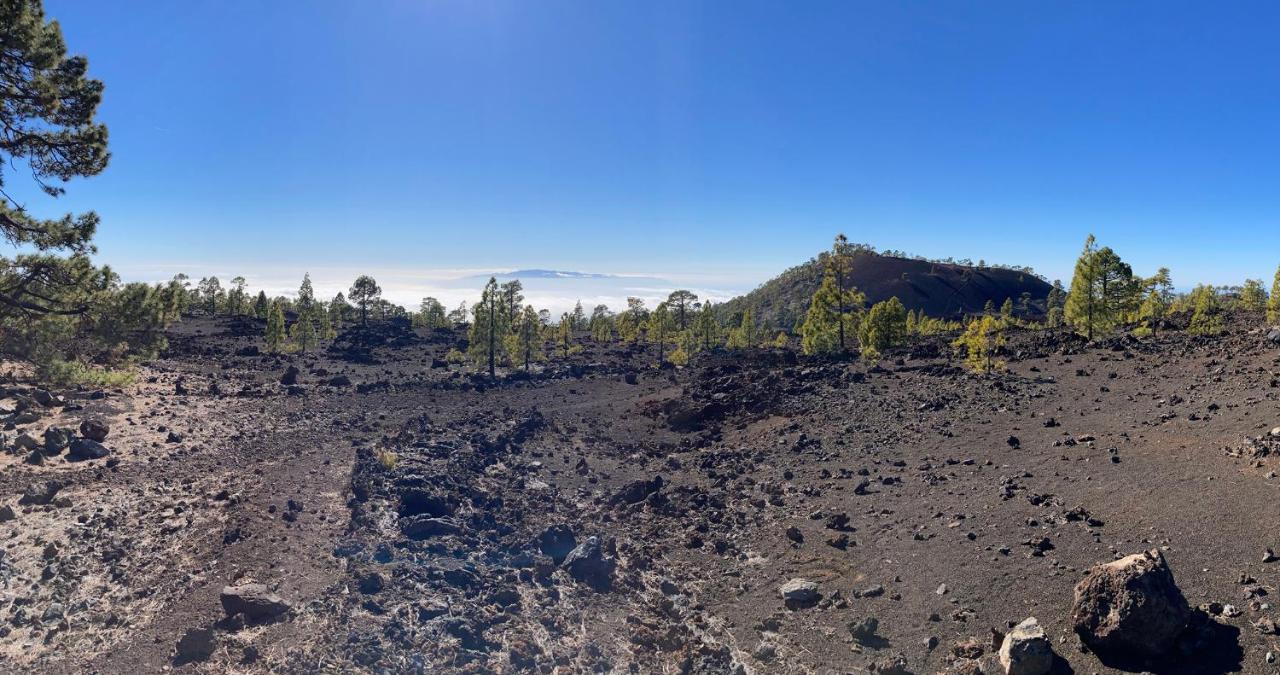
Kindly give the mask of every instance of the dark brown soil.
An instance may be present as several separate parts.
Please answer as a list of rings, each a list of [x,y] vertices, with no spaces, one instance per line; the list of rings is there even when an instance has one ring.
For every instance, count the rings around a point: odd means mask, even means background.
[[[1221,338],[1115,338],[1089,346],[1063,333],[1020,333],[1010,342],[1008,374],[981,378],[959,370],[941,338],[890,354],[879,365],[802,359],[787,351],[711,355],[681,370],[657,370],[642,348],[594,347],[532,374],[489,382],[441,361],[461,336],[415,333],[402,324],[349,332],[325,353],[279,357],[248,354],[260,326],[193,318],[175,329],[170,354],[146,366],[137,384],[115,392],[73,391],[6,438],[99,417],[109,422],[109,459],[25,464],[26,452],[0,455],[0,507],[12,506],[16,518],[0,524],[0,665],[18,672],[525,672],[959,672],[975,663],[995,673],[993,635],[1032,615],[1046,629],[1064,672],[1270,673],[1280,639],[1251,625],[1278,618],[1272,599],[1280,571],[1263,553],[1280,545],[1280,504],[1269,430],[1280,425],[1280,351],[1242,320]],[[1160,547],[1190,605],[1211,610],[1166,660],[1136,664],[1085,652],[1071,629],[1072,588],[1090,565]],[[225,585],[261,581],[293,607],[288,614],[264,625],[226,617],[218,596]],[[778,588],[795,577],[817,583],[818,600],[787,607]],[[18,505],[32,484],[52,479],[63,486],[51,504]],[[184,635],[210,629],[212,653],[177,653]],[[31,385],[18,382],[3,405],[10,410]],[[278,382],[290,363],[300,369],[293,387]]]

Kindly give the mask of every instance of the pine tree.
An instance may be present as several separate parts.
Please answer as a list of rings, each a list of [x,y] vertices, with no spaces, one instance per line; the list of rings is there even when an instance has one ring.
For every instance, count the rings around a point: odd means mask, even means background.
[[[980,318],[974,318],[968,323],[964,333],[952,343],[953,347],[964,350],[966,358],[965,365],[976,373],[987,373],[1004,368],[1004,364],[994,358],[996,351],[1005,345],[1004,324],[993,316],[987,315]]]
[[[1071,286],[1065,305],[1065,318],[1078,331],[1082,333],[1091,341],[1096,334],[1110,329],[1138,308],[1138,301],[1142,285],[1140,280],[1135,279],[1130,268],[1109,247],[1098,248],[1093,236],[1089,235],[1081,255],[1077,262]]]
[[[291,331],[291,338],[299,347],[303,353],[307,352],[309,347],[316,343],[316,333],[315,324],[312,315],[312,308],[299,313],[297,319],[293,325]]]
[[[1012,299],[1007,297],[1000,307],[1000,318],[1007,322],[1012,321],[1013,317],[1013,311],[1014,307]]]
[[[444,306],[438,300],[433,297],[424,297],[421,302],[419,311],[414,317],[414,324],[428,330],[432,330],[446,326],[447,322]]]
[[[609,343],[612,339],[614,321],[608,307],[602,304],[595,307],[591,316],[588,327],[590,331],[592,340],[597,343],[602,344]]]
[[[1266,317],[1266,322],[1273,325],[1280,324],[1280,268],[1278,268],[1275,274],[1267,306]]]
[[[1222,311],[1216,290],[1212,286],[1199,285],[1191,293],[1194,308],[1188,329],[1189,333],[1200,335],[1215,335],[1221,332],[1223,328]]]
[[[720,342],[721,329],[712,303],[707,300],[702,306],[694,320],[690,332],[690,339],[691,351],[709,351]]]
[[[898,346],[906,341],[908,321],[905,308],[897,297],[891,297],[889,300],[877,303],[867,312],[859,327],[859,340],[862,347],[864,357],[871,361],[878,358],[885,349]]]
[[[675,327],[675,321],[669,306],[666,302],[662,302],[651,312],[647,324],[647,337],[649,341],[657,345],[657,364],[660,368],[665,360],[665,348]]]
[[[556,346],[561,352],[562,358],[567,358],[571,350],[574,325],[574,321],[571,313],[563,313],[556,328]]]
[[[505,346],[504,337],[509,330],[506,320],[508,313],[504,308],[504,304],[496,278],[491,277],[483,291],[480,301],[471,307],[473,318],[470,334],[469,352],[474,363],[486,368],[491,378],[495,375],[497,362],[502,359],[502,352]]]
[[[1261,279],[1247,279],[1241,288],[1239,300],[1239,306],[1241,310],[1249,312],[1257,312],[1265,310],[1268,298]]]
[[[1054,280],[1050,290],[1046,298],[1046,313],[1051,309],[1056,307],[1060,309],[1065,305],[1067,295],[1060,280]]]
[[[1153,335],[1157,332],[1160,320],[1167,314],[1173,297],[1171,277],[1168,268],[1161,268],[1153,277],[1146,279],[1143,283],[1145,290],[1142,301],[1138,309],[1138,318],[1143,324],[1142,328]]]
[[[543,359],[542,344],[541,323],[537,312],[531,305],[527,305],[519,316],[514,332],[508,336],[510,343],[508,351],[514,361],[523,365],[524,370],[528,372],[532,363]]]
[[[643,329],[648,319],[649,311],[645,308],[643,299],[628,296],[627,301],[628,308],[619,315],[616,320],[616,326],[619,336],[624,343],[631,343],[640,339],[640,333]]]
[[[337,337],[337,333],[332,321],[331,314],[328,309],[322,306],[317,306],[316,311],[318,318],[320,338],[326,340],[332,340]]]
[[[302,280],[295,305],[299,314],[306,314],[310,315],[315,305],[315,298],[313,286],[308,273],[304,273],[304,279]]]
[[[267,319],[270,308],[269,303],[265,291],[260,291],[254,304],[254,316],[260,319]]]
[[[6,182],[2,169],[28,173],[43,197],[55,198],[64,194],[63,184],[76,177],[93,177],[105,169],[109,160],[107,127],[94,119],[103,94],[103,83],[87,77],[88,63],[84,56],[69,56],[58,21],[46,21],[40,0],[7,0],[0,3],[0,239],[13,247],[14,257],[0,256],[0,318],[20,315],[28,326],[35,317],[80,315],[87,311],[96,284],[104,275],[93,268],[88,255],[94,252],[92,238],[100,219],[94,212],[44,219],[34,216],[22,202],[26,189]]]
[[[800,327],[803,353],[810,355],[824,353],[847,353],[846,335],[851,334],[860,322],[861,307],[866,297],[856,290],[840,290],[834,269],[828,268],[824,273],[822,283],[812,298],[803,323]]]
[[[684,330],[688,328],[689,324],[689,316],[695,308],[698,296],[690,291],[682,289],[671,291],[667,300],[668,305],[675,316],[676,330]]]
[[[729,331],[725,346],[731,350],[742,350],[754,347],[758,341],[758,330],[756,326],[750,309],[746,309],[743,313],[739,326]]]
[[[351,307],[342,293],[338,292],[330,302],[328,308],[331,319],[336,329],[341,327],[345,322],[350,311]]]
[[[272,304],[267,314],[267,320],[265,332],[265,339],[267,350],[271,352],[279,352],[283,345],[286,337],[285,328],[285,319],[280,304],[277,302]]]
[[[514,330],[516,321],[521,315],[521,304],[524,300],[522,283],[516,278],[500,285],[498,291],[499,301],[498,310],[503,313],[502,322],[510,330]]]
[[[984,305],[982,315],[991,316],[996,313],[996,308],[993,299],[987,299]]]
[[[574,331],[579,331],[586,330],[588,326],[588,321],[584,310],[580,300],[577,301],[571,314],[572,327]]]
[[[247,308],[245,288],[247,283],[246,279],[242,276],[236,276],[231,281],[232,287],[228,294],[228,313],[234,316],[240,316],[244,314]]]
[[[381,294],[381,289],[373,278],[363,274],[354,281],[349,294],[351,299],[360,309],[362,325],[367,325],[368,309],[371,304],[375,304]]]

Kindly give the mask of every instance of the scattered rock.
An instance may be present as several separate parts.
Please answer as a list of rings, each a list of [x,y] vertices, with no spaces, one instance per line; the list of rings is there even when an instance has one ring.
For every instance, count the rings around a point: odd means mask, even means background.
[[[780,586],[779,592],[783,600],[789,605],[803,606],[814,603],[819,599],[818,584],[803,578],[793,578]]]
[[[213,630],[205,628],[194,628],[188,630],[177,643],[174,661],[179,665],[187,663],[206,661],[213,654],[215,647],[215,634]]]
[[[61,489],[61,485],[55,482],[49,481],[41,481],[30,484],[19,501],[19,505],[43,505],[52,502],[57,493]]]
[[[105,441],[110,429],[106,422],[100,419],[92,418],[83,421],[80,425],[79,430],[81,435],[86,438],[100,443]]]
[[[111,451],[100,443],[96,441],[85,438],[76,438],[71,443],[67,459],[71,461],[80,461],[100,459],[104,458],[110,455]]]
[[[592,536],[572,550],[564,560],[562,566],[571,576],[598,591],[606,591],[611,588],[616,564],[616,558],[605,555],[598,537]]]
[[[223,609],[228,617],[243,615],[248,621],[256,623],[270,621],[287,613],[291,608],[282,598],[270,592],[264,584],[254,583],[235,585],[222,588],[220,598]]]
[[[1043,629],[1034,617],[1030,617],[1017,625],[1006,635],[998,652],[998,656],[1006,675],[1045,675],[1052,669],[1054,661],[1052,646]]]

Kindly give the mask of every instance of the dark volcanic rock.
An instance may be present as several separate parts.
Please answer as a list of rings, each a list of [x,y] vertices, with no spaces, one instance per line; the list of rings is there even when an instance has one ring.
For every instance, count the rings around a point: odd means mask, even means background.
[[[108,434],[110,429],[106,422],[95,418],[84,420],[81,424],[79,428],[81,435],[86,438],[100,443],[104,441]]]
[[[296,385],[298,382],[298,377],[300,373],[299,369],[294,365],[289,365],[282,376],[281,375],[280,383],[287,386]]]
[[[50,481],[33,482],[25,491],[19,501],[19,505],[42,505],[50,503],[54,498],[61,487],[58,483]]]
[[[1168,656],[1191,618],[1191,611],[1185,598],[1175,583],[1171,571],[1159,550],[1155,549],[1091,568],[1076,587],[1071,619],[1075,630],[1085,644],[1098,653],[1157,658]]]
[[[616,558],[605,555],[598,537],[592,536],[572,550],[565,559],[562,565],[573,577],[598,591],[606,591],[611,588],[614,572],[616,568]]]
[[[100,459],[104,458],[110,455],[111,451],[100,443],[96,441],[85,438],[75,438],[70,445],[70,451],[68,454],[68,460],[77,461]]]
[[[290,610],[290,606],[280,597],[270,592],[264,584],[249,583],[222,588],[220,598],[221,603],[227,617],[243,614],[249,622],[265,622],[282,616]]]
[[[205,661],[213,654],[215,646],[215,635],[213,630],[205,628],[195,628],[187,631],[177,643],[174,661],[179,665],[187,663]]]
[[[557,524],[549,527],[539,535],[537,542],[540,551],[554,560],[556,564],[561,564],[577,545],[576,538],[571,528],[564,524]]]
[[[43,433],[44,445],[44,450],[49,454],[54,455],[59,453],[70,445],[74,436],[73,432],[69,429],[58,427],[50,427]]]
[[[462,530],[455,521],[449,518],[435,517],[421,515],[401,519],[400,527],[405,536],[411,539],[420,540],[435,536],[449,535],[458,533]]]

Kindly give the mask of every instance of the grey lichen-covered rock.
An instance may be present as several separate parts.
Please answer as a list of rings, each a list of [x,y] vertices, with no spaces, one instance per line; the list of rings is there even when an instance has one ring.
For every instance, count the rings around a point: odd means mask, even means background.
[[[1044,675],[1050,672],[1053,666],[1054,656],[1051,643],[1036,618],[1030,617],[1017,625],[1006,635],[998,653],[998,657],[1006,675]]]
[[[779,593],[784,601],[790,604],[803,605],[817,601],[819,597],[817,583],[803,578],[793,578],[780,586]]]
[[[1191,617],[1191,610],[1160,551],[1155,549],[1091,568],[1076,587],[1072,613],[1072,622],[1075,630],[1085,644],[1098,653],[1157,658],[1169,655]]]

